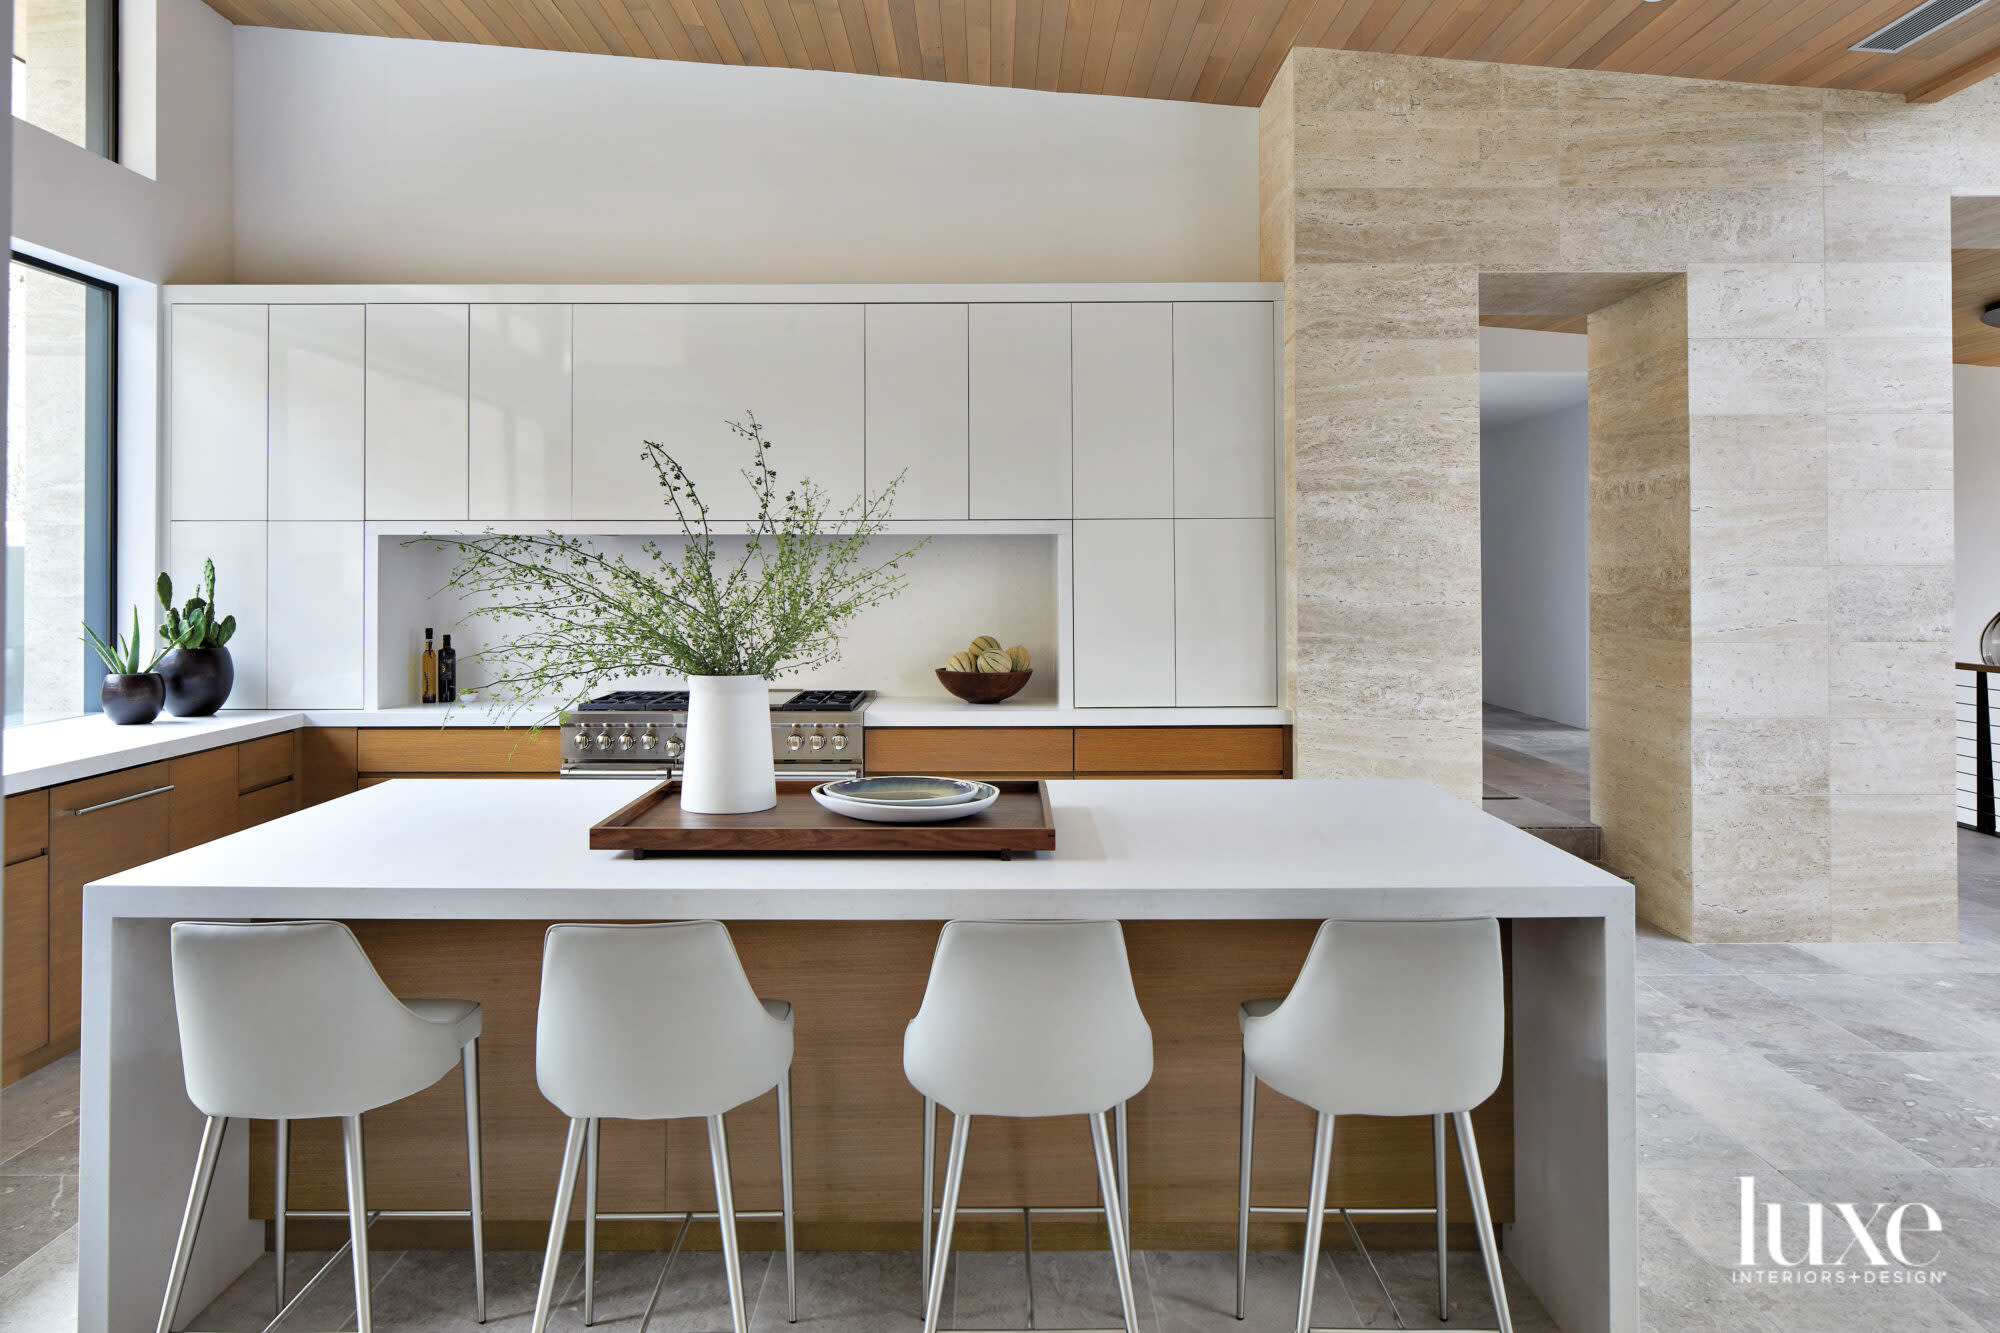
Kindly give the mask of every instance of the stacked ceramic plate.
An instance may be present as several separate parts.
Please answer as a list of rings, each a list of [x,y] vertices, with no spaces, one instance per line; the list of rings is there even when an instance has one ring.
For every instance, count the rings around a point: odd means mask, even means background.
[[[967,817],[988,809],[997,799],[1000,791],[990,783],[951,778],[920,776],[877,776],[826,782],[812,788],[813,797],[825,808],[848,817],[884,823],[938,823]]]

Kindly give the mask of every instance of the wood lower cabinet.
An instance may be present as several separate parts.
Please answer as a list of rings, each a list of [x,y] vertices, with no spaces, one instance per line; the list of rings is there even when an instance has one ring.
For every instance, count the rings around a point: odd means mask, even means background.
[[[866,768],[871,773],[936,773],[956,776],[1038,778],[1201,777],[1281,778],[1291,775],[1290,728],[1282,726],[1208,727],[1049,727],[871,728],[866,737]]]
[[[164,761],[57,787],[50,792],[49,827],[49,1046],[74,1049],[80,1030],[81,937],[83,892],[86,883],[167,855],[171,847],[173,764]]]
[[[185,850],[238,830],[239,747],[224,746],[171,760],[168,766],[172,788],[169,794],[169,851]]]
[[[470,777],[484,774],[514,776],[554,776],[560,763],[560,730],[552,726],[532,734],[525,728],[440,728],[378,728],[359,732],[355,765],[362,785],[392,777]]]
[[[5,854],[4,889],[0,894],[0,983],[4,984],[0,1012],[0,1083],[10,1082],[43,1063],[30,1058],[47,1046],[49,1033],[48,868],[48,792],[40,790],[11,797],[5,801]]]

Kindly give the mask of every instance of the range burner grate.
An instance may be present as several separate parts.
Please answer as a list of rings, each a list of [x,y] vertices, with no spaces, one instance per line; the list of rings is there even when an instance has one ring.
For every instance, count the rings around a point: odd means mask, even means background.
[[[864,690],[808,690],[799,693],[783,703],[774,706],[773,711],[820,712],[850,712],[860,707],[867,698],[868,692]]]
[[[602,695],[578,706],[578,712],[637,712],[686,711],[689,699],[688,691],[650,690],[623,690]]]

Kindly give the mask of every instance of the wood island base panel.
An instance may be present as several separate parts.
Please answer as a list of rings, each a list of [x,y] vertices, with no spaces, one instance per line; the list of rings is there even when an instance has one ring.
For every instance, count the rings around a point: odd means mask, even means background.
[[[799,1244],[816,1249],[917,1249],[921,1170],[921,1099],[902,1073],[902,1030],[919,1008],[941,922],[728,922],[753,988],[794,1005],[795,1179]],[[1129,1106],[1134,1246],[1145,1249],[1218,1249],[1234,1246],[1240,1049],[1236,1007],[1243,999],[1283,995],[1305,958],[1317,921],[1146,921],[1124,927],[1139,1000],[1156,1039],[1153,1081]],[[481,1049],[486,1221],[490,1246],[541,1248],[567,1123],[537,1090],[533,1053],[544,922],[349,922],[393,991],[478,999],[485,1008]],[[366,1115],[370,1204],[395,1210],[464,1207],[463,1097],[455,1074],[420,1095]],[[1044,1120],[974,1119],[964,1196],[965,1206],[1090,1205],[1097,1202],[1089,1135],[1081,1117]],[[601,1152],[602,1211],[650,1212],[714,1208],[704,1126],[698,1119],[669,1123],[605,1122]],[[1346,1117],[1338,1123],[1330,1200],[1358,1207],[1428,1206],[1432,1192],[1430,1120]],[[1297,1206],[1309,1175],[1312,1113],[1269,1089],[1260,1089],[1254,1201]],[[778,1196],[775,1097],[767,1094],[728,1115],[737,1206],[774,1207]],[[292,1208],[341,1210],[345,1198],[337,1121],[295,1124],[290,1184]],[[1508,1078],[1474,1117],[1496,1223],[1513,1220],[1513,1090]],[[1037,1246],[1102,1249],[1102,1221],[1058,1216],[1035,1219]],[[464,1247],[466,1224],[382,1221],[381,1244]],[[253,1127],[250,1214],[271,1217],[271,1126]],[[602,1223],[600,1245],[663,1250],[677,1223]],[[1018,1248],[1020,1218],[964,1217],[961,1243],[976,1248]],[[1253,1245],[1297,1248],[1302,1222],[1265,1216],[1253,1225]],[[1370,1243],[1430,1245],[1429,1225],[1369,1225]],[[345,1223],[294,1223],[295,1246],[338,1245]],[[1450,1208],[1471,1241],[1469,1205],[1455,1152],[1450,1157]],[[742,1223],[747,1246],[777,1245],[777,1223]],[[717,1232],[705,1225],[688,1242],[713,1247]]]

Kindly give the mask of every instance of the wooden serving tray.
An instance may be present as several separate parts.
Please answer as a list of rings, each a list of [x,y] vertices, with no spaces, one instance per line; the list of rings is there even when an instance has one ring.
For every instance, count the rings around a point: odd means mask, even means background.
[[[826,810],[810,795],[816,781],[779,781],[777,805],[765,811],[738,815],[689,814],[680,808],[678,779],[660,784],[591,828],[588,845],[595,850],[631,850],[637,855],[703,853],[845,853],[986,854],[1008,859],[1014,853],[1053,850],[1056,833],[1045,783],[1034,780],[994,781],[1001,794],[991,807],[976,815],[936,824],[888,824],[858,820]]]

